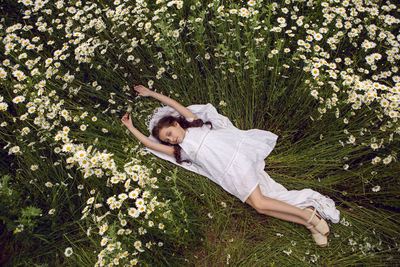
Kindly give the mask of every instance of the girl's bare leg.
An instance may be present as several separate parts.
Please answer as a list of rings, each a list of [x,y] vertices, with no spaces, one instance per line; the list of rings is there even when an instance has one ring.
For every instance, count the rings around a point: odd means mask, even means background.
[[[262,195],[259,186],[251,193],[246,202],[260,213],[277,218],[288,221],[304,225],[305,226],[310,226],[307,222],[311,214],[311,211],[304,210],[278,200],[267,198]],[[320,221],[315,216],[311,223],[313,225],[317,224]],[[313,233],[318,233],[313,227],[309,230]]]
[[[306,221],[296,216],[288,214],[272,211],[264,211],[263,214],[276,218],[284,220],[291,222],[297,223],[306,226],[306,227],[311,225],[307,223],[306,222]],[[313,228],[307,228],[309,229],[311,233],[318,233],[318,231]]]

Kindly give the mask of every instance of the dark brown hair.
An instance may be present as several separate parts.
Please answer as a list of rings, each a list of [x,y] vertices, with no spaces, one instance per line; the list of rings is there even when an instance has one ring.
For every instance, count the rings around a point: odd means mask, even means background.
[[[192,127],[201,127],[205,124],[210,125],[212,130],[212,124],[210,121],[204,122],[200,119],[196,119],[191,122],[188,121],[183,117],[165,116],[159,120],[157,124],[153,127],[152,131],[152,135],[164,144],[168,145],[172,145],[174,148],[174,155],[177,162],[177,163],[181,164],[182,162],[186,162],[190,163],[190,161],[188,160],[182,160],[181,157],[181,147],[177,144],[175,145],[164,142],[159,138],[159,134],[161,129],[165,127],[168,127],[173,126],[175,121],[179,123],[180,126],[184,129],[186,129]]]

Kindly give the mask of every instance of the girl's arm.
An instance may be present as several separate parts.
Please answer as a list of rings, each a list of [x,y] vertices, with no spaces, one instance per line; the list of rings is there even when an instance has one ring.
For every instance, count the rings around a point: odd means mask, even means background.
[[[178,102],[174,100],[169,97],[153,91],[141,85],[137,85],[139,86],[134,86],[134,90],[135,90],[142,96],[150,96],[169,106],[173,108],[180,114],[187,119],[191,118],[195,119],[199,118],[184,106]]]
[[[174,148],[171,146],[166,145],[158,143],[153,141],[143,134],[132,125],[131,117],[127,112],[121,119],[122,122],[135,137],[144,145],[148,148],[151,149],[158,151],[171,156],[174,157]]]

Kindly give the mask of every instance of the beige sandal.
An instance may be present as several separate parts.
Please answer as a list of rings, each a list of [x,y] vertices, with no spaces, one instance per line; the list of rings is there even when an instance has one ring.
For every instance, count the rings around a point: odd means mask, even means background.
[[[328,245],[328,239],[326,235],[322,235],[321,233],[312,233],[312,236],[316,244],[321,247],[327,247]],[[309,225],[308,227],[307,225],[307,229],[311,229],[315,227],[313,225]]]
[[[315,215],[318,219],[319,217],[319,222],[315,225],[314,226],[317,231],[321,234],[325,236],[327,236],[330,234],[330,230],[328,225],[326,221],[319,215],[313,207],[305,208],[313,213],[311,215],[310,217],[307,221],[308,224],[312,224],[311,223]]]

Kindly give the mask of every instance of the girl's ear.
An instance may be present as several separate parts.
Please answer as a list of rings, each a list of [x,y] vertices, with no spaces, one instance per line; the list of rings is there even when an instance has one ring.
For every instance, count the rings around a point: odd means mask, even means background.
[[[179,125],[180,124],[176,121],[174,121],[173,124],[175,127]]]

